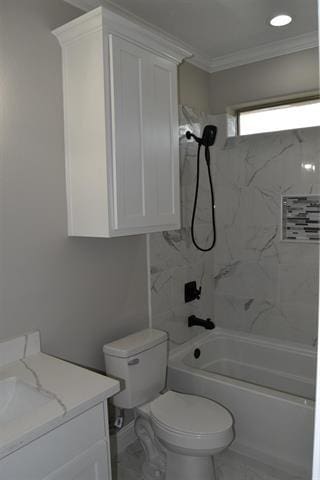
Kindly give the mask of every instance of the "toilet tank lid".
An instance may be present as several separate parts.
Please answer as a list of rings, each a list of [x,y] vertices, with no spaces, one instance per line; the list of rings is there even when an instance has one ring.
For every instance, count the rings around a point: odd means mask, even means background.
[[[146,329],[130,335],[108,344],[104,345],[103,350],[104,354],[116,357],[127,358],[136,355],[157,345],[167,341],[168,337],[166,332],[154,329]]]

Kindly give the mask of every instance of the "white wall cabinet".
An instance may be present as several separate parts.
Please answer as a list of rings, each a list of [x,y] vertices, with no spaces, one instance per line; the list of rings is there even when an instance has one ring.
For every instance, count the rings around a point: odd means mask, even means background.
[[[72,419],[9,455],[0,461],[0,478],[4,480],[111,480],[111,473],[107,411],[107,405],[102,403]]]
[[[101,7],[54,31],[62,46],[67,193],[69,235],[81,236],[112,237],[180,228],[179,169],[177,75],[177,66],[188,53],[162,35]]]

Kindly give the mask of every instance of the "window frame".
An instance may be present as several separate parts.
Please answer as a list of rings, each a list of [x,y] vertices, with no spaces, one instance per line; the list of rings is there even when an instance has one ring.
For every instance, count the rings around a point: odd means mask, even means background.
[[[303,104],[315,102],[320,102],[320,94],[307,95],[309,96],[289,98],[281,100],[259,104],[251,105],[246,107],[242,107],[235,110],[236,122],[236,136],[246,136],[245,134],[241,134],[240,121],[241,114],[249,112],[260,111],[274,108],[283,106],[287,106],[299,104]],[[270,132],[260,132],[263,133],[272,133],[271,129]],[[320,127],[320,121],[319,124]]]

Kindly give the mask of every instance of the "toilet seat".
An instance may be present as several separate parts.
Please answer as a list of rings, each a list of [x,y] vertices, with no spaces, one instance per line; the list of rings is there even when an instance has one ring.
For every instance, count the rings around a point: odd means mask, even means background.
[[[194,450],[206,452],[226,447],[233,440],[233,420],[231,414],[223,407],[211,400],[199,396],[181,394],[173,391],[169,391],[159,397],[150,404],[150,414],[152,422],[159,438],[169,444]]]

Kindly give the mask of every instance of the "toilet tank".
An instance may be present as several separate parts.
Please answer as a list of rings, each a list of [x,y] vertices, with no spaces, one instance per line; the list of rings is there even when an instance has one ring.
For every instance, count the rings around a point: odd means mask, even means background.
[[[103,347],[106,371],[107,375],[116,378],[120,380],[121,390],[118,394],[113,397],[113,404],[119,407],[129,409],[143,404],[157,397],[160,392],[164,389],[166,382],[167,359],[168,353],[168,340],[167,333],[156,329],[146,329],[108,344]]]

